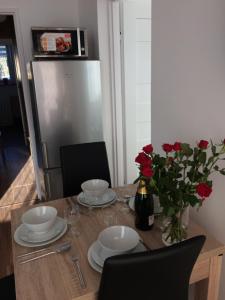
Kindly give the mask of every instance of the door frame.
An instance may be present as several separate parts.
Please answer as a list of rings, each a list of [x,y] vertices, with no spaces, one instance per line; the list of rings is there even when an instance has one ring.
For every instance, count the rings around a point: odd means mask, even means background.
[[[125,116],[124,111],[123,94],[122,71],[122,67],[123,63],[121,53],[121,15],[120,11],[121,7],[121,1],[119,0],[111,1],[113,0],[98,0],[98,22],[99,44],[99,51],[101,63],[109,75],[109,83],[107,78],[102,77],[102,86],[108,90],[108,96],[104,95],[104,89],[103,92],[103,97],[109,104],[109,112],[111,115],[111,124],[112,122],[111,134],[113,159],[114,185],[117,186],[124,185],[126,182],[125,173],[125,147],[124,120]]]
[[[41,184],[38,179],[39,178],[37,156],[35,144],[35,137],[34,130],[33,119],[31,111],[29,83],[28,82],[26,65],[24,52],[20,19],[19,13],[19,9],[14,7],[6,8],[8,7],[0,7],[0,15],[9,15],[13,16],[16,41],[18,54],[18,58],[19,68],[20,74],[18,75],[21,83],[24,97],[26,116],[28,125],[29,135],[28,139],[29,139],[30,144],[31,156],[33,163],[35,176],[36,186],[38,197],[40,200],[42,197],[42,193]]]
[[[107,28],[109,48],[108,53],[109,58],[108,60],[110,76],[111,94],[112,133],[112,137],[114,142],[114,166],[116,181],[119,185],[124,184],[131,183],[135,175],[130,173],[129,165],[131,165],[133,160],[134,171],[136,170],[134,161],[136,152],[132,154],[129,150],[129,146],[133,150],[134,144],[129,137],[133,134],[129,125],[133,120],[127,108],[129,107],[126,99],[130,99],[132,94],[128,95],[126,85],[127,72],[125,66],[126,58],[124,49],[126,45],[124,36],[126,20],[125,13],[127,4],[138,3],[139,0],[98,0],[98,2],[106,2],[107,8],[104,12],[108,16],[108,21],[103,25]],[[101,29],[99,32],[99,39],[101,39]],[[141,1],[145,4],[145,0],[140,0]],[[103,81],[104,85],[108,83]],[[105,38],[105,44],[107,41],[105,36]],[[101,55],[101,47],[99,51]]]
[[[24,134],[25,142],[26,144],[26,138],[25,134],[26,134],[27,114],[25,99],[24,100],[25,111],[24,113],[23,104],[20,102],[22,101],[19,89],[19,82],[17,81],[21,81],[22,87],[23,92],[24,90],[24,82],[23,78],[22,65],[25,65],[23,49],[22,40],[20,29],[18,13],[18,10],[15,8],[0,8],[0,15],[9,15],[13,17],[14,26],[16,41],[16,45],[18,53],[19,67],[19,69],[17,65],[16,67],[16,62],[14,62],[15,72],[16,70],[16,79],[15,77],[19,97],[20,109],[22,120]]]

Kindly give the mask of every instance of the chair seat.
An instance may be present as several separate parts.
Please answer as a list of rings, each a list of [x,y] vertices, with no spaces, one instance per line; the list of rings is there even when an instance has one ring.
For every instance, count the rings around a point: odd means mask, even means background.
[[[5,277],[1,279],[0,280],[0,299],[5,300],[16,300],[15,287],[14,275],[10,275],[10,276]]]

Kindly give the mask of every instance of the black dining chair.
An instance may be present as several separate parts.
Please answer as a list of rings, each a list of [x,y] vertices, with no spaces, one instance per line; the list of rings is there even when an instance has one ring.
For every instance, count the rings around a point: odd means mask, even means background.
[[[16,300],[15,288],[14,275],[11,275],[0,279],[0,299],[5,300]]]
[[[188,300],[189,280],[194,265],[205,241],[205,236],[198,236],[171,246],[151,251],[110,257],[105,261],[99,291],[98,300],[167,300]]]
[[[111,187],[111,182],[108,161],[106,149],[105,142],[92,142],[94,143],[89,143],[70,145],[60,147],[60,155],[62,171],[63,183],[63,191],[64,197],[67,197],[79,194],[81,191],[81,184],[85,181],[91,179],[101,179],[105,180],[109,182],[109,187]]]

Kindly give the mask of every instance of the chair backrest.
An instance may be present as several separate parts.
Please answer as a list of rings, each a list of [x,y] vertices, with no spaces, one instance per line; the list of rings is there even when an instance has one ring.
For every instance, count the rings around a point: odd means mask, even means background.
[[[63,183],[63,192],[65,197],[76,195],[81,192],[81,184],[85,181],[91,179],[103,179],[109,182],[109,186],[111,187],[111,182],[106,149],[105,142],[92,142],[94,143],[77,144],[64,146],[60,148],[60,155],[62,171]]]
[[[139,253],[116,256],[107,259],[104,264],[100,286],[98,300],[123,300],[127,299],[132,300],[188,300],[189,279],[194,265],[205,240],[205,236],[198,236],[172,246],[150,251]]]
[[[3,300],[16,300],[15,284],[14,279],[14,275],[11,275],[0,279],[0,298]]]

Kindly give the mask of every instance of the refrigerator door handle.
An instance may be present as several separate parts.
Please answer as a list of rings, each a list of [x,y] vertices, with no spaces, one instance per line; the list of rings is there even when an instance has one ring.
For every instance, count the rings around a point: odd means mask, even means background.
[[[46,179],[47,191],[47,200],[50,200],[52,195],[51,193],[51,189],[50,180],[49,173],[47,172],[44,174],[46,175]]]
[[[78,48],[78,56],[81,56],[81,47],[80,32],[80,28],[77,28],[77,34]]]
[[[45,168],[49,168],[48,157],[47,144],[44,142],[42,142],[43,154],[44,162],[44,166]]]

